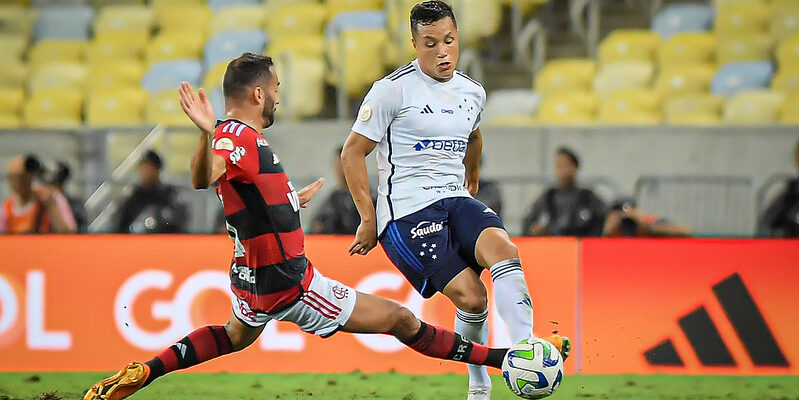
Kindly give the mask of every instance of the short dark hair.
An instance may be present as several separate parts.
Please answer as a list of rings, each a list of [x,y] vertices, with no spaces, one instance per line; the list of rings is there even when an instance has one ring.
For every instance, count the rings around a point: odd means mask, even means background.
[[[245,95],[248,89],[263,79],[269,79],[271,75],[270,68],[274,65],[271,57],[247,52],[233,60],[228,64],[223,81],[223,91],[225,98],[239,98]]]
[[[565,155],[571,160],[575,167],[579,168],[580,166],[580,160],[576,153],[571,149],[567,147],[561,147],[557,149],[556,154],[559,155]]]
[[[413,37],[418,33],[418,25],[429,25],[444,18],[449,17],[457,27],[456,19],[453,10],[449,5],[442,1],[436,0],[432,1],[425,1],[414,6],[411,11],[410,18],[410,26]]]
[[[151,149],[145,152],[140,160],[140,164],[149,163],[154,166],[161,171],[163,163],[161,158],[158,153]]]

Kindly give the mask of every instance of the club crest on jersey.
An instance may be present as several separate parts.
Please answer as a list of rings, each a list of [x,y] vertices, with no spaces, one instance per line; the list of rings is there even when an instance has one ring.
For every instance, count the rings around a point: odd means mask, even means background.
[[[423,238],[427,235],[433,234],[439,232],[443,230],[443,222],[420,221],[415,227],[410,230],[411,235],[411,239]]]
[[[235,147],[233,141],[229,138],[224,137],[216,140],[215,141],[214,145],[214,149],[219,150],[234,151]]]
[[[361,122],[365,122],[369,120],[372,116],[372,108],[368,104],[364,104],[361,108],[359,112],[359,117],[358,117]]]

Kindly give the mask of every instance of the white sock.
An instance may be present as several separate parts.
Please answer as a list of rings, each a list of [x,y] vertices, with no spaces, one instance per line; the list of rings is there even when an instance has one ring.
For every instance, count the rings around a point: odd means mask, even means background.
[[[481,313],[477,314],[467,312],[457,309],[456,313],[455,328],[455,332],[476,343],[485,345],[488,338],[488,324],[485,322],[488,314],[488,309]],[[485,366],[467,364],[469,376],[469,388],[480,387],[491,387],[491,381],[489,375]]]
[[[512,342],[516,343],[533,335],[533,316],[532,303],[521,266],[520,258],[514,258],[501,261],[492,266],[490,270],[494,286],[494,299],[497,309],[509,332]]]

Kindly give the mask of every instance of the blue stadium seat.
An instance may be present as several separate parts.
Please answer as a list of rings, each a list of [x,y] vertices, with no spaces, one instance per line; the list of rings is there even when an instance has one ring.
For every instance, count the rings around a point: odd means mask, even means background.
[[[706,4],[670,4],[661,9],[654,17],[652,21],[652,30],[659,34],[662,38],[666,39],[677,33],[704,31],[711,29],[713,23],[714,13],[712,7]]]
[[[747,62],[729,63],[722,66],[716,73],[711,83],[711,92],[716,95],[728,97],[733,96],[740,92],[744,91],[768,88],[774,72],[774,67],[771,62],[763,61],[756,61],[754,62]]]
[[[366,30],[375,29],[385,29],[387,22],[385,14],[381,11],[353,11],[351,12],[343,12],[338,14],[330,20],[325,29],[325,37],[328,39],[336,37],[341,31],[349,29],[362,29]]]
[[[86,40],[90,37],[90,30],[94,17],[94,12],[92,8],[87,6],[61,7],[54,6],[41,9],[39,16],[34,26],[34,39]]]
[[[267,42],[267,37],[263,30],[239,30],[237,31],[225,31],[215,34],[206,44],[204,49],[203,62],[205,70],[209,70],[215,65],[221,62],[229,61],[239,56],[245,52],[250,52],[261,54],[264,52]]]
[[[199,87],[202,77],[202,67],[200,61],[190,60],[179,60],[173,61],[161,62],[153,64],[142,79],[141,86],[151,94],[167,90],[177,90],[182,81],[188,81],[194,88]]]
[[[224,119],[225,114],[224,99],[223,89],[221,85],[219,85],[209,88],[205,88],[207,91],[211,104],[216,114],[216,118],[221,120]]]
[[[263,0],[206,0],[207,3],[212,10],[216,12],[217,11],[224,8],[231,7],[259,5],[263,4]]]

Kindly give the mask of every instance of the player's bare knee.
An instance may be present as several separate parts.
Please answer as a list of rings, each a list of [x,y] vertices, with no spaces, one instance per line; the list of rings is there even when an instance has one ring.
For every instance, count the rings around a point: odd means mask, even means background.
[[[418,319],[410,310],[404,307],[398,307],[394,314],[396,318],[395,319],[394,324],[388,333],[401,338],[405,338],[413,336],[414,333],[419,324]]]
[[[225,330],[231,342],[232,351],[240,351],[247,347],[254,342],[258,335],[254,333],[255,329],[247,329],[240,323],[233,323],[233,321],[229,321],[225,326]]]

